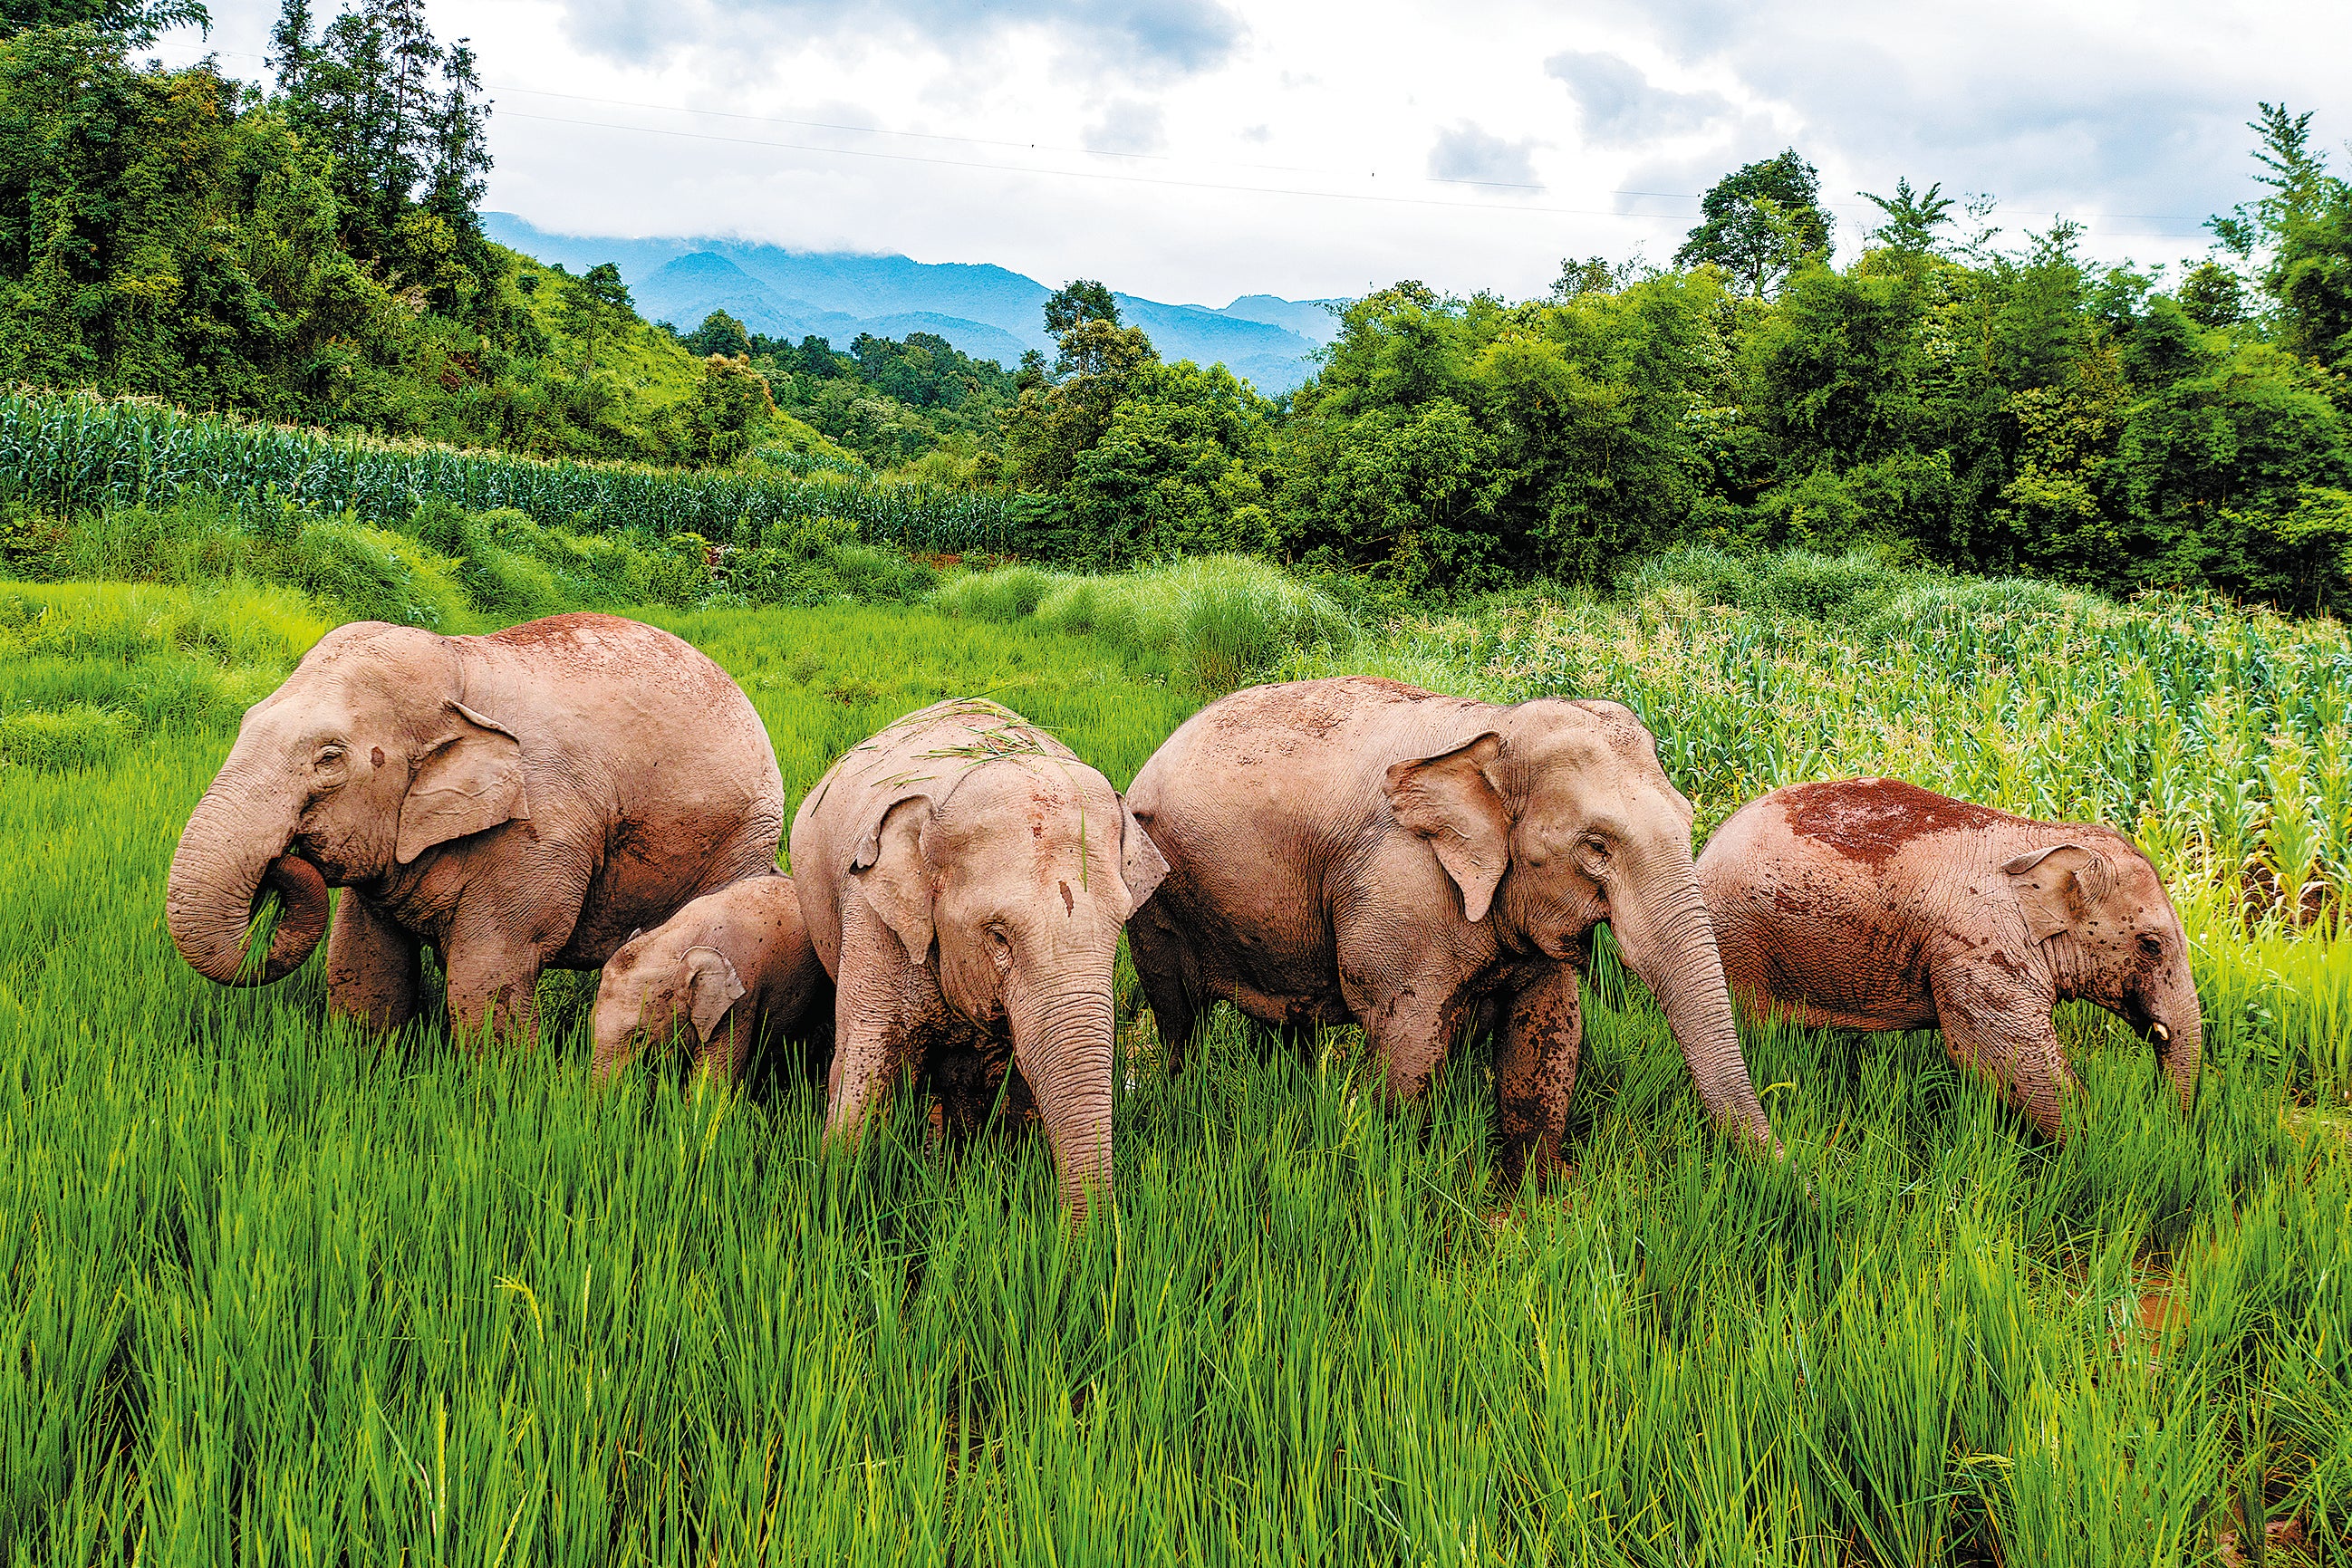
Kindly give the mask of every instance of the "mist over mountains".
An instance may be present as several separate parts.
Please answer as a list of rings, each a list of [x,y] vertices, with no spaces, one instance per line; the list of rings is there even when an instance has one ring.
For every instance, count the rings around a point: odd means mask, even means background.
[[[1053,288],[1024,275],[989,264],[924,264],[901,256],[800,252],[736,239],[612,238],[550,234],[511,214],[484,213],[484,230],[494,241],[577,272],[607,260],[617,265],[643,316],[689,330],[714,309],[725,310],[752,331],[791,340],[815,334],[845,351],[860,332],[900,340],[915,330],[935,333],[968,354],[1013,367],[1028,348],[1052,352],[1056,345],[1044,329],[1041,312]],[[1153,301],[1117,293],[1122,321],[1143,329],[1165,359],[1223,363],[1267,396],[1292,390],[1313,375],[1309,356],[1337,335],[1339,320],[1320,300],[1293,301],[1265,294],[1244,295],[1222,308]]]

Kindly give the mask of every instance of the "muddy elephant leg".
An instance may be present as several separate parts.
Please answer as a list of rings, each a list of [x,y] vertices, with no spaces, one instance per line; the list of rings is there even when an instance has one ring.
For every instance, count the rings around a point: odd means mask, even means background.
[[[1577,976],[1565,963],[1549,969],[1513,996],[1496,1045],[1495,1067],[1503,1175],[1513,1186],[1530,1178],[1540,1180],[1559,1168],[1560,1145],[1577,1074],[1583,1031]]]
[[[2063,1136],[2063,1102],[2078,1083],[2058,1044],[2051,1014],[2055,1000],[2046,994],[2019,995],[2018,988],[1969,967],[1954,967],[1936,974],[1930,985],[1950,1058],[1990,1077],[2009,1103],[2030,1117],[2044,1135],[2055,1141]]]
[[[448,1009],[453,1030],[468,1046],[479,1040],[486,1023],[494,1038],[536,1039],[535,987],[547,956],[562,947],[560,937],[551,946],[513,934],[516,922],[509,911],[487,906],[470,909],[461,904],[442,952],[446,977]]]
[[[371,1030],[386,1031],[411,1020],[418,1011],[421,979],[420,944],[354,889],[345,888],[339,894],[328,940],[327,972],[330,1012],[359,1019]]]
[[[1190,988],[1195,967],[1190,946],[1169,916],[1153,903],[1128,925],[1129,950],[1151,1011],[1165,1068],[1171,1074],[1181,1070],[1198,1023]]]

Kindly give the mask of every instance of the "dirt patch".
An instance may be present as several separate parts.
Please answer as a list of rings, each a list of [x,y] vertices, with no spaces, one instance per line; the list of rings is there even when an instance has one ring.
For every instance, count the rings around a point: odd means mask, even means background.
[[[570,612],[526,622],[488,634],[486,640],[511,647],[529,647],[614,623],[616,618],[593,612]]]
[[[1427,700],[1438,694],[1386,677],[1368,676],[1348,677],[1349,684],[1381,693],[1401,700],[1417,702]]]
[[[2016,820],[2005,813],[1942,796],[1901,780],[1882,778],[1793,786],[1781,793],[1790,829],[1876,871],[1914,839],[1937,833],[1990,828]]]

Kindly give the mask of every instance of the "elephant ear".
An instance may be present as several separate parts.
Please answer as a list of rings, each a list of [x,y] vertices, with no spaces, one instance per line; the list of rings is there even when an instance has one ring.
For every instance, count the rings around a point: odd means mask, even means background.
[[[401,809],[394,852],[399,864],[408,864],[433,846],[530,816],[520,741],[506,727],[453,700],[446,705],[446,731],[426,749],[415,772]]]
[[[867,903],[900,939],[910,961],[919,967],[927,964],[933,939],[934,872],[921,841],[930,819],[934,802],[928,794],[912,794],[892,802],[860,842],[849,867]]]
[[[688,1012],[698,1041],[706,1045],[731,1006],[745,994],[745,988],[734,965],[716,948],[698,945],[688,948],[686,955]]]
[[[1488,731],[1445,753],[1391,765],[1385,775],[1384,792],[1397,822],[1429,843],[1441,864],[1461,891],[1465,918],[1475,923],[1485,917],[1508,862],[1509,816],[1486,771],[1503,749],[1500,735]]]
[[[1129,916],[1150,897],[1171,869],[1160,849],[1145,831],[1122,795],[1120,799],[1121,824],[1121,877],[1129,899]]]
[[[2076,843],[2061,842],[2017,857],[2002,867],[2018,898],[2032,938],[2039,943],[2083,923],[2107,896],[2114,883],[2114,867],[2103,853]]]

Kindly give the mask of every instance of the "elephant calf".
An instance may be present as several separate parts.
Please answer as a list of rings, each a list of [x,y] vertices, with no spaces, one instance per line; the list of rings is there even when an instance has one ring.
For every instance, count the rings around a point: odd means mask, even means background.
[[[659,1033],[682,1021],[692,1030],[697,1064],[734,1081],[756,1042],[808,1022],[816,1004],[829,999],[830,983],[808,938],[792,879],[775,873],[752,876],[694,900],[660,926],[630,938],[604,967],[593,1012],[593,1075],[604,1081],[634,1057],[648,1031]]]
[[[1114,959],[1124,924],[1165,874],[1165,863],[1109,783],[1060,743],[992,701],[945,702],[901,719],[842,757],[804,800],[790,832],[791,863],[811,942],[836,985],[835,1055],[828,1083],[828,1125],[852,1132],[910,1066],[950,1087],[1002,1068],[1008,1054],[1029,1089],[1055,1152],[1063,1195],[1074,1217],[1084,1216],[1087,1184],[1110,1185]]]
[[[2045,823],[1947,798],[1897,779],[1871,779],[1793,785],[1748,802],[1717,830],[1696,863],[1732,989],[1750,1006],[1808,1024],[1874,1031],[1941,1028],[1952,1058],[1986,1073],[2052,1138],[2061,1134],[2061,1094],[2074,1081],[2056,1042],[2051,1012],[2058,1000],[2090,1000],[2148,1037],[2185,1109],[2192,1103],[2201,1059],[2201,1016],[2179,920],[2153,866],[2127,838],[2105,826]]]

